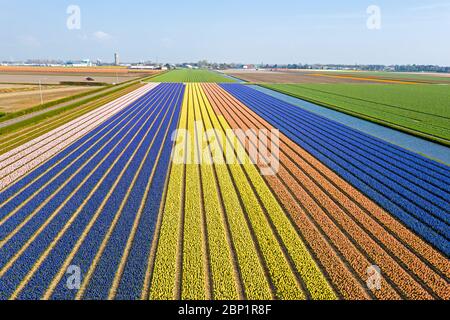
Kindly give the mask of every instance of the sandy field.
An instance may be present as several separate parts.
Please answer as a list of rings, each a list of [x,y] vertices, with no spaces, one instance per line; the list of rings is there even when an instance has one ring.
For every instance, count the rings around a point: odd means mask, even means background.
[[[119,75],[118,77],[110,75],[106,75],[98,76],[90,74],[80,75],[58,75],[48,74],[44,75],[32,74],[8,74],[0,72],[0,83],[29,84],[38,84],[40,80],[44,84],[58,84],[61,82],[96,82],[112,84],[113,83],[122,83],[126,81],[138,78],[137,75]],[[94,78],[94,81],[89,81],[85,79],[88,77]]]
[[[158,71],[144,70],[131,70],[125,67],[38,67],[16,66],[0,66],[0,72],[17,73],[50,73],[73,74],[83,74],[87,73],[92,74],[117,74],[115,73],[124,74],[133,74],[137,73],[152,74]]]
[[[141,77],[148,76],[159,73],[161,71],[141,70],[130,70],[126,68],[117,67],[117,68],[112,67],[104,68],[100,67],[84,68],[45,67],[20,67],[0,66],[0,83],[15,84],[38,84],[40,80],[44,84],[58,84],[61,82],[98,82],[111,84],[116,83],[121,83]],[[88,77],[93,78],[95,81],[87,81]]]
[[[0,112],[9,113],[24,110],[41,104],[39,88],[38,86],[8,86],[8,88],[4,85],[0,85]],[[80,94],[80,93],[101,88],[99,87],[75,86],[43,86],[43,97],[44,103],[74,95]],[[13,92],[8,92],[9,89]]]
[[[224,73],[250,82],[259,83],[318,83],[322,84],[339,83],[347,83],[352,84],[356,83],[369,84],[417,84],[421,83],[438,84],[449,84],[450,74],[422,73],[382,73],[378,74],[367,72],[329,71],[331,70],[288,70],[284,69],[262,70],[240,70],[228,70]]]
[[[439,73],[439,74],[428,72],[421,72],[423,73],[413,72],[415,73],[411,73],[409,74],[418,75],[422,75],[435,76],[439,77],[450,78],[450,73]]]
[[[31,85],[11,84],[0,84],[0,94],[13,93],[25,92],[37,90],[39,89],[39,85]],[[62,88],[62,86],[60,85],[44,85],[43,88],[47,90],[49,89],[53,89]]]

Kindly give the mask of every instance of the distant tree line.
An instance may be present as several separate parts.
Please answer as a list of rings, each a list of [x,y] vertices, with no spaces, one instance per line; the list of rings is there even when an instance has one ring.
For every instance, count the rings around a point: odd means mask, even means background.
[[[390,65],[389,66],[383,65],[352,65],[330,64],[290,64],[284,65],[274,64],[272,65],[267,64],[258,66],[261,68],[268,69],[300,69],[309,70],[313,69],[326,70],[346,70],[369,71],[381,71],[404,72],[427,72],[450,73],[450,67],[441,66],[433,65]]]
[[[304,64],[300,63],[292,64],[253,64],[231,63],[225,63],[209,62],[206,60],[202,60],[197,62],[189,62],[174,64],[166,64],[165,66],[169,69],[176,67],[185,67],[190,66],[199,68],[219,70],[232,69],[241,69],[245,67],[251,69],[283,69],[324,70],[346,70],[369,71],[381,71],[404,72],[427,72],[450,73],[450,66],[426,65],[418,65],[414,64],[410,65],[384,65],[374,64],[366,65],[326,64]],[[32,59],[25,61],[26,64],[49,65],[65,64],[67,62],[59,60],[35,59]],[[155,64],[150,62],[140,63],[146,65]],[[13,62],[4,61],[1,63],[6,64]],[[163,64],[159,64],[158,65],[163,66]]]
[[[202,68],[219,70],[232,69],[241,69],[245,67],[255,69],[288,69],[293,70],[297,69],[310,70],[346,70],[369,71],[381,71],[404,72],[429,72],[450,73],[450,67],[433,65],[381,65],[377,64],[365,65],[326,64],[304,64],[300,63],[296,64],[253,64],[231,63],[221,63],[209,62],[206,60],[202,60],[197,62],[189,62],[176,64],[177,67],[183,67],[190,66],[198,68]]]

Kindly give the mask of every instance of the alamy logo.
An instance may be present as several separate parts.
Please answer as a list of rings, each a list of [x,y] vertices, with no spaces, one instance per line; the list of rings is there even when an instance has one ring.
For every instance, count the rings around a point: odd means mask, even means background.
[[[81,283],[82,279],[81,274],[81,268],[78,266],[71,266],[66,270],[66,275],[68,276],[66,284],[66,287],[70,290],[79,290],[81,287]]]
[[[80,30],[81,28],[81,10],[79,6],[75,5],[71,5],[67,7],[67,13],[69,16],[66,23],[68,29],[71,30]]]
[[[375,265],[368,267],[367,272],[368,279],[367,280],[367,288],[373,291],[377,290],[377,291],[381,290],[382,284],[382,275],[381,270],[378,266]]]
[[[193,132],[183,129],[176,130],[172,135],[172,139],[175,143],[175,147],[172,155],[172,163],[179,165],[188,165],[237,164],[243,165],[250,164],[257,165],[264,176],[272,176],[278,173],[280,165],[280,134],[279,130],[259,130],[253,129],[245,131],[238,129],[236,130],[228,129],[224,131],[214,129],[204,130],[203,123],[199,121],[195,123]]]
[[[367,8],[367,13],[369,17],[367,21],[367,28],[370,30],[380,30],[381,28],[381,10],[380,6],[372,5]]]

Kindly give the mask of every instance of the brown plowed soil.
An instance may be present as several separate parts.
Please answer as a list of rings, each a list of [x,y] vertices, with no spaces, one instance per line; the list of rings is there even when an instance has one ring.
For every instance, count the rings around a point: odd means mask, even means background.
[[[76,68],[66,67],[28,67],[0,66],[0,83],[17,84],[37,84],[40,82],[43,84],[59,84],[62,82],[79,82],[88,83],[93,82],[113,84],[114,83],[121,83],[141,77],[155,75],[162,72],[155,70],[133,70],[121,67],[114,68],[92,67],[80,67]],[[86,80],[89,76],[93,81]]]
[[[348,83],[353,84],[357,83],[368,84],[372,84],[375,82],[368,80],[361,80],[346,78],[318,77],[320,76],[314,76],[314,72],[309,73],[297,72],[298,73],[291,72],[269,71],[239,71],[236,70],[225,72],[229,75],[249,82],[256,83],[299,83],[303,84],[310,83],[326,84],[339,83]]]
[[[41,99],[39,87],[34,87],[30,86],[30,89],[22,90],[17,89],[16,91],[4,93],[0,90],[0,112],[10,113],[19,111],[39,105],[41,103]],[[42,96],[44,103],[64,98],[100,88],[99,87],[73,86],[43,86],[42,91]]]
[[[317,259],[342,297],[348,299],[362,299],[372,297],[382,299],[406,298],[411,299],[430,299],[435,298],[450,299],[450,287],[448,281],[450,270],[448,260],[386,212],[285,136],[281,134],[280,153],[281,166],[277,175],[265,177],[267,182],[279,198]],[[217,85],[204,85],[204,89],[217,112],[225,117],[233,128],[272,130],[273,127]],[[374,264],[380,267],[384,277],[381,291],[368,292],[365,284],[367,279],[367,267]]]
[[[224,71],[224,73],[234,77],[239,78],[252,83],[287,83],[310,84],[448,84],[448,76],[438,74],[430,75],[430,78],[426,78],[416,77],[412,74],[411,78],[399,76],[395,74],[389,75],[372,75],[355,72],[351,73],[343,72],[335,72],[315,70],[289,70],[283,69],[261,70],[248,70],[234,69]]]
[[[120,73],[118,74],[137,73],[158,73],[158,71],[146,70],[132,70],[125,67],[43,67],[21,66],[0,66],[0,72],[9,73],[11,72],[16,73],[43,73],[70,74],[78,73],[103,74],[113,74]]]

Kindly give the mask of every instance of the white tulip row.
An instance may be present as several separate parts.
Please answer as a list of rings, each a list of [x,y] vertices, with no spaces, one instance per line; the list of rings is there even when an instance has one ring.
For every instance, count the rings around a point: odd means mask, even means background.
[[[147,85],[82,116],[19,147],[0,156],[0,190],[2,190],[21,177],[49,159],[56,154],[100,125],[157,86],[157,82]]]

